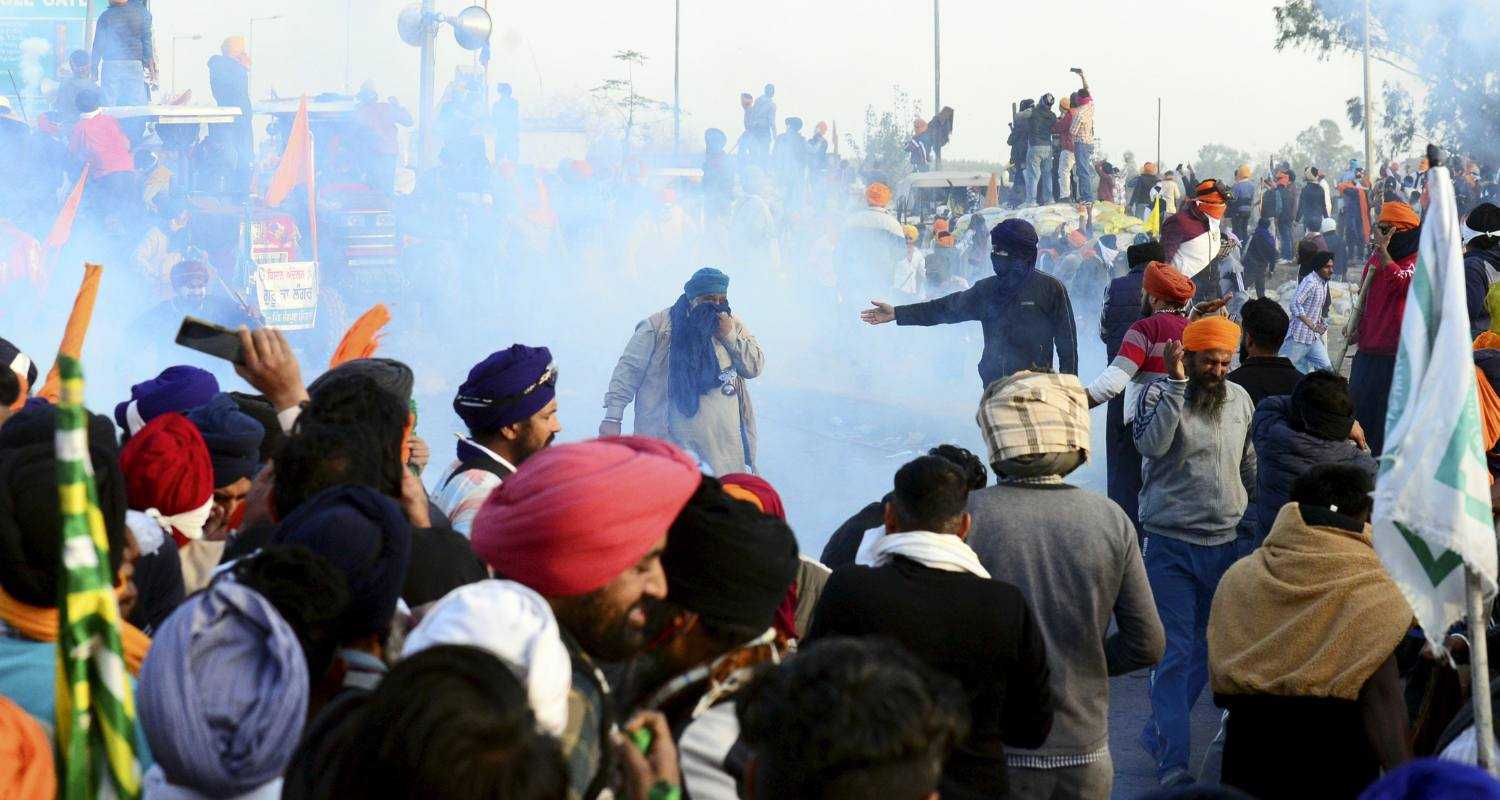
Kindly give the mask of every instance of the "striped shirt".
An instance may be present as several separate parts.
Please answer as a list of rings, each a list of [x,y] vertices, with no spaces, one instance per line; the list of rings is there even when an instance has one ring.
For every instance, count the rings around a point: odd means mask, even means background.
[[[1073,107],[1072,112],[1073,117],[1070,130],[1071,136],[1075,143],[1092,145],[1094,141],[1094,121],[1095,107],[1091,97],[1082,99]]]
[[[1305,344],[1312,344],[1321,340],[1321,335],[1303,322],[1302,317],[1316,321],[1321,319],[1324,305],[1328,296],[1328,284],[1315,271],[1303,278],[1296,291],[1290,307],[1291,318],[1288,336],[1294,341]]]
[[[1137,321],[1128,329],[1115,359],[1086,389],[1093,403],[1104,403],[1119,395],[1123,390],[1125,396],[1124,421],[1128,423],[1133,420],[1141,389],[1152,381],[1166,376],[1165,349],[1167,343],[1180,340],[1188,321],[1183,314],[1172,311],[1162,311]]]

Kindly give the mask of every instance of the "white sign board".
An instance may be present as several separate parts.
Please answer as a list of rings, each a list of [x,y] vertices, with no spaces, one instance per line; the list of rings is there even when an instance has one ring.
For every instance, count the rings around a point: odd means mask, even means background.
[[[268,327],[290,331],[311,329],[315,325],[318,294],[318,274],[316,262],[286,262],[282,263],[264,263],[257,266],[254,280],[259,309]]]

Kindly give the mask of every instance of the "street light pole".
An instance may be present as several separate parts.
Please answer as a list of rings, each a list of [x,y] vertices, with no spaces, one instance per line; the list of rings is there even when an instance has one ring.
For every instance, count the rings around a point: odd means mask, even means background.
[[[435,59],[436,31],[439,25],[434,0],[422,0],[422,35],[419,80],[419,112],[418,151],[415,163],[419,172],[425,171],[430,164],[432,127],[434,123]]]
[[[203,39],[201,34],[195,34],[193,35],[174,35],[172,38],[172,59],[171,92],[174,97],[178,91],[177,76],[178,53],[177,44],[180,40],[191,40],[195,41]]]
[[[253,89],[255,59],[253,50],[254,36],[254,27],[257,22],[271,21],[283,19],[284,14],[277,14],[263,17],[254,17],[250,18],[247,30],[246,43],[247,56],[251,62],[251,66],[247,71],[247,91],[251,99],[252,107],[252,115],[255,96]]]
[[[674,147],[673,152],[675,157],[680,151],[680,124],[681,120],[680,93],[680,0],[674,0],[674,98],[673,102],[674,116]]]
[[[941,97],[940,90],[941,80],[940,35],[940,0],[933,0],[934,36],[934,103],[933,112],[935,117],[941,110]],[[942,168],[941,153],[941,146],[934,146],[934,166],[938,169]]]
[[[1366,179],[1373,181],[1376,174],[1373,170],[1373,113],[1370,65],[1370,0],[1364,0],[1363,9],[1364,14],[1363,39],[1364,141]]]

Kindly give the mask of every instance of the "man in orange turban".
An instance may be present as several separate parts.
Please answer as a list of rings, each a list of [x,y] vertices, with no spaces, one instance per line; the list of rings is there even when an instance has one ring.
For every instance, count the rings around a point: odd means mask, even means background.
[[[1150,690],[1151,714],[1141,735],[1156,762],[1158,780],[1165,786],[1190,777],[1190,711],[1205,686],[1208,612],[1220,579],[1237,558],[1236,529],[1245,513],[1256,476],[1256,460],[1249,434],[1254,407],[1245,389],[1225,379],[1240,338],[1240,326],[1219,315],[1194,321],[1183,329],[1181,342],[1168,343],[1162,352],[1168,376],[1143,390],[1133,424],[1134,441],[1143,458],[1139,514],[1140,531],[1150,540],[1145,555],[1146,572],[1166,634],[1166,651],[1154,674]]]
[[[1399,201],[1387,201],[1382,207],[1378,222],[1379,225],[1388,225],[1397,231],[1407,231],[1415,229],[1420,226],[1420,218],[1409,204]]]

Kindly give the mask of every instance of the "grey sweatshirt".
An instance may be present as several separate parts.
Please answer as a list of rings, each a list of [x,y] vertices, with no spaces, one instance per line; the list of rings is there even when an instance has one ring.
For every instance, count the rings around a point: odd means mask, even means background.
[[[1046,644],[1050,669],[1049,685],[1054,701],[1054,722],[1047,740],[1037,750],[1006,749],[1007,762],[1019,766],[1040,766],[1034,759],[1094,754],[1108,747],[1109,677],[1156,665],[1164,651],[1164,636],[1131,522],[1119,506],[1104,496],[1060,482],[1052,485],[999,485],[971,493],[967,507],[974,520],[968,542],[995,579],[1016,585],[1033,609]],[[1119,627],[1115,634],[1108,633],[1112,615]]]
[[[1249,435],[1254,406],[1246,390],[1234,382],[1226,382],[1228,400],[1214,417],[1191,410],[1185,405],[1188,382],[1162,378],[1149,385],[1141,394],[1133,426],[1134,442],[1142,457],[1142,487],[1140,491],[1138,517],[1141,529],[1149,536],[1161,536],[1200,545],[1220,545],[1233,541],[1256,484],[1256,457]]]

